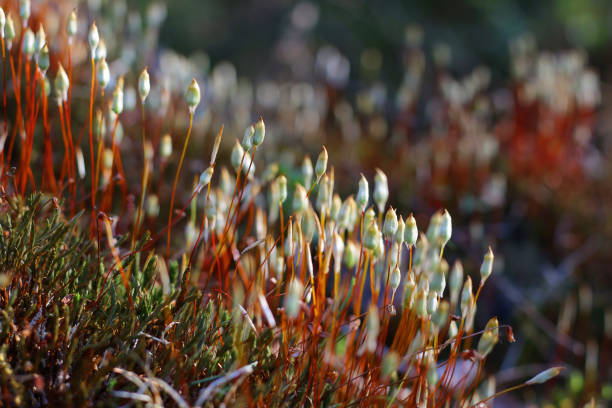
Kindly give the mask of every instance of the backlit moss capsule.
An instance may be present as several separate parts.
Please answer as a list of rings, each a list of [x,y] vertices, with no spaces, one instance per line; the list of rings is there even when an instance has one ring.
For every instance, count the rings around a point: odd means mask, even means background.
[[[289,283],[289,288],[284,300],[284,307],[287,317],[291,320],[296,319],[299,313],[301,299],[304,289],[302,284],[296,277]]]
[[[377,206],[379,213],[383,213],[389,195],[388,182],[387,177],[382,170],[377,168],[376,173],[374,179],[375,185],[374,183],[373,199]]]
[[[380,237],[380,233],[377,225],[375,221],[371,221],[365,229],[364,233],[363,242],[363,246],[370,251],[374,251],[377,247],[379,243]]]
[[[255,237],[259,240],[264,240],[266,237],[267,229],[265,215],[263,210],[262,212],[262,207],[257,207],[255,214]]]
[[[385,249],[385,245],[382,236],[382,234],[379,230],[377,244],[373,251],[373,253],[374,259],[378,259],[382,257],[384,255]],[[378,264],[378,267],[382,269],[382,262]]]
[[[95,21],[94,21],[91,26],[88,35],[88,43],[90,48],[91,58],[95,58],[95,52],[100,40],[98,29],[96,25]]]
[[[162,138],[160,144],[160,154],[163,159],[168,159],[172,154],[173,149],[172,144],[172,139],[170,135],[171,134],[165,134]]]
[[[111,169],[113,162],[113,153],[111,149],[107,148],[106,148],[103,153],[103,158],[102,162],[105,169]]]
[[[364,211],[368,203],[369,199],[369,193],[368,184],[367,180],[362,173],[358,186],[358,191],[355,200],[358,207],[360,211]]]
[[[309,204],[306,190],[301,184],[297,184],[294,192],[293,201],[293,210],[296,214],[300,214],[308,209]]]
[[[19,14],[22,21],[24,27],[28,25],[28,20],[31,14],[31,1],[29,0],[20,0],[19,3]]]
[[[442,220],[442,215],[439,211],[431,216],[426,235],[430,243],[437,243],[440,235],[440,227]]]
[[[206,199],[205,203],[205,207],[204,209],[206,217],[210,225],[214,227],[215,223],[215,219],[217,214],[217,207],[215,198],[215,194],[210,194]]]
[[[16,35],[16,34],[13,20],[9,12],[6,18],[6,23],[4,31],[5,37],[7,41],[7,47],[9,51],[11,50],[12,46],[12,42]]]
[[[443,258],[435,269],[430,282],[430,290],[438,295],[438,297],[442,297],[446,286],[446,274],[449,268],[448,263]]]
[[[309,244],[313,239],[316,227],[316,219],[313,212],[311,208],[307,208],[309,209],[305,210],[301,220],[301,227],[304,239]]]
[[[375,221],[376,217],[376,214],[373,208],[371,207],[367,209],[364,214],[363,225],[366,226]]]
[[[287,227],[287,231],[285,239],[285,243],[284,252],[287,257],[291,256],[293,252],[293,226],[291,218]]]
[[[112,111],[117,115],[121,114],[123,110],[124,104],[123,80],[121,76],[117,81],[113,94],[112,103]]]
[[[237,173],[242,165],[240,164],[244,164],[244,154],[245,152],[243,148],[237,139],[236,141],[233,148],[231,152],[230,159],[231,164]]]
[[[320,183],[318,190],[316,203],[319,213],[327,213],[329,209],[328,207],[329,203],[329,196],[330,196],[328,175],[325,175],[322,183]]]
[[[357,203],[356,205],[355,201],[352,196],[349,196],[347,200],[349,210],[349,228],[353,226],[355,226],[359,219],[360,215],[360,214],[357,208]]]
[[[401,246],[404,241],[405,231],[405,223],[402,217],[403,216],[400,216],[398,222],[398,226],[393,236],[393,242],[396,243]]]
[[[332,248],[334,260],[334,273],[339,274],[340,272],[343,255],[345,251],[345,247],[344,242],[342,238],[338,233],[334,233],[333,240],[333,244]]]
[[[471,306],[471,300],[473,299],[472,286],[472,281],[470,276],[468,276],[465,281],[461,294],[461,305],[462,315],[465,316],[468,310]]]
[[[451,270],[449,278],[449,286],[451,302],[454,306],[456,304],[463,281],[463,277],[464,273],[462,264],[458,259],[454,264]]]
[[[248,179],[252,179],[256,171],[256,166],[251,156],[248,152],[245,152],[244,160],[244,164],[242,168],[242,173],[248,177]]]
[[[245,130],[241,145],[242,147],[245,151],[249,151],[253,146],[253,136],[255,132],[255,129],[253,125],[249,125]]]
[[[160,208],[158,196],[154,194],[150,194],[152,195],[147,196],[146,207],[146,213],[148,217],[153,218],[153,219],[158,217]]]
[[[450,306],[446,300],[439,301],[438,307],[436,311],[432,317],[432,321],[438,329],[442,328],[446,323],[448,319]]]
[[[101,137],[105,134],[105,125],[104,116],[102,111],[99,107],[96,111],[94,118],[94,125],[93,130],[95,138],[96,136],[96,141],[99,141]]]
[[[349,199],[353,198],[352,197],[348,197],[342,204],[340,208],[340,210],[338,214],[338,224],[340,229],[348,229],[350,226],[350,213],[351,211],[349,207]]]
[[[338,194],[334,194],[332,198],[332,202],[330,210],[330,219],[336,222],[336,224],[339,220],[339,216],[340,210],[343,204],[341,199],[339,195]]]
[[[553,367],[542,372],[525,382],[527,384],[539,384],[544,383],[557,376],[564,370],[564,367]]]
[[[43,76],[44,80],[44,85],[43,90],[45,94],[48,97],[50,95],[51,91],[51,84],[49,80],[46,76]]]
[[[406,244],[410,247],[414,246],[416,243],[419,235],[417,226],[416,221],[412,214],[406,219],[405,226],[405,231],[404,240]]]
[[[4,33],[6,21],[6,16],[3,8],[1,6],[0,9],[0,37],[3,38],[5,37],[5,31]]]
[[[214,168],[212,167],[208,167],[205,171],[201,173],[199,180],[199,184],[203,187],[207,186],[210,182],[212,178],[214,172]]]
[[[397,368],[399,367],[400,362],[400,358],[399,354],[395,351],[391,350],[392,351],[387,352],[384,357],[381,366],[381,377],[384,379],[390,378],[396,375]]]
[[[448,338],[451,339],[457,336],[458,332],[458,328],[456,322],[453,320],[452,320],[449,325],[448,334]]]
[[[370,305],[367,312],[366,321],[366,337],[365,341],[366,349],[370,352],[375,352],[378,342],[378,337],[380,329],[380,320],[378,312],[378,308],[374,305]]]
[[[107,58],[107,48],[103,39],[104,38],[100,38],[100,40],[97,47],[96,46],[94,61],[97,62],[104,58],[104,59]]]
[[[388,257],[388,262],[390,269],[393,269],[398,263],[399,253],[399,244],[392,242],[390,246]]]
[[[287,192],[287,179],[285,175],[281,175],[276,179],[278,180],[279,194],[279,201],[280,203],[284,203],[286,201],[288,193]]]
[[[487,356],[492,350],[495,345],[499,339],[499,325],[498,321],[496,317],[489,320],[479,341],[477,349],[479,353],[483,356]]]
[[[27,59],[31,59],[33,57],[35,50],[35,36],[31,29],[27,28],[24,34],[23,39],[23,44],[22,49],[24,54],[26,55]]]
[[[328,159],[328,154],[326,149],[323,145],[321,152],[318,157],[317,161],[315,165],[315,171],[316,181],[320,180],[324,173],[325,173],[327,169]]]
[[[428,383],[430,387],[435,387],[438,381],[438,375],[437,368],[435,360],[431,359],[428,363],[427,372],[427,383]]]
[[[402,304],[404,309],[409,309],[413,307],[414,300],[416,291],[416,285],[412,274],[408,274],[404,279],[403,294],[403,300]]]
[[[70,42],[76,33],[77,34],[78,25],[76,11],[73,10],[69,15],[66,28],[69,39]]]
[[[401,278],[401,273],[399,267],[396,265],[393,269],[393,270],[390,277],[390,281],[389,283],[393,291],[394,294],[400,284]]]
[[[487,278],[491,275],[493,266],[494,259],[494,255],[491,248],[489,247],[488,251],[485,255],[482,263],[480,269],[481,281],[481,285],[482,283],[483,285]]]
[[[221,169],[220,180],[220,186],[221,190],[226,197],[230,197],[231,196],[234,189],[234,182],[232,179],[232,177],[226,167],[222,167]]]
[[[432,291],[431,290],[428,294],[427,301],[427,312],[428,316],[430,316],[434,314],[437,310],[438,306],[438,297],[436,293]]]
[[[261,179],[262,183],[270,183],[278,174],[278,163],[275,162],[273,163],[268,164],[261,175]]]
[[[56,76],[54,85],[59,101],[66,101],[68,93],[69,85],[69,80],[67,75],[60,62]]]
[[[313,169],[312,163],[310,157],[305,155],[302,165],[301,169],[304,183],[304,187],[307,189],[310,189],[312,183]]]
[[[254,127],[255,127],[255,131],[253,135],[253,145],[256,146],[260,145],[264,140],[265,136],[265,125],[263,120],[261,116],[258,121],[256,123]]]
[[[85,163],[83,153],[81,148],[77,147],[75,151],[75,157],[77,165],[78,174],[80,179],[84,179],[86,174],[85,173]]]
[[[46,35],[44,30],[42,24],[41,24],[38,29],[35,36],[35,53],[39,54],[44,46],[46,45]]]
[[[38,66],[43,75],[44,76],[50,65],[50,61],[49,50],[46,44],[45,44],[39,54],[38,59]]]
[[[346,244],[343,259],[343,261],[349,269],[353,268],[356,264],[358,260],[359,254],[359,247],[356,242],[351,240]]]
[[[277,219],[278,213],[278,205],[280,202],[280,195],[278,183],[278,179],[273,179],[269,184],[268,194],[268,198],[269,208],[268,207],[269,221],[273,222]]]
[[[150,91],[150,78],[146,66],[142,71],[139,77],[138,84],[138,92],[142,103],[145,103],[144,102],[148,96]]]
[[[385,237],[389,240],[393,238],[396,231],[398,227],[398,221],[395,209],[389,208],[386,213],[383,225],[383,233]]]
[[[443,246],[450,240],[452,233],[452,222],[451,217],[447,210],[445,209],[442,215],[441,220],[439,235],[441,242]]]
[[[190,113],[193,113],[199,104],[201,97],[200,90],[199,86],[197,82],[194,77],[191,82],[187,90],[185,98],[189,109]]]
[[[421,232],[420,237],[415,246],[413,258],[413,268],[419,269],[423,262],[426,257],[427,251],[429,247],[429,242],[426,236]]]
[[[110,81],[110,73],[108,65],[105,59],[103,59],[98,63],[97,74],[97,79],[99,84],[102,89],[105,89]]]
[[[421,289],[417,294],[415,300],[415,305],[416,313],[419,318],[423,319],[427,318],[427,293],[425,289]]]

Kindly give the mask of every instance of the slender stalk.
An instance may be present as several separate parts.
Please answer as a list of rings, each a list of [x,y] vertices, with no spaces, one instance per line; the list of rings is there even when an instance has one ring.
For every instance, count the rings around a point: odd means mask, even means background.
[[[178,167],[176,172],[172,190],[168,219],[166,257],[168,260],[170,257],[170,248],[171,230],[172,224],[171,224],[174,205],[175,196],[178,180],[188,144],[192,129],[194,113],[191,109],[189,114],[190,114],[188,130],[180,158]]]
[[[16,118],[15,125],[12,131],[6,158],[6,162],[9,163],[11,162],[12,154],[13,147],[16,135],[21,124],[21,101],[20,94],[21,96],[19,78],[15,70],[14,58],[10,52],[9,55],[9,62],[11,70],[13,86],[14,90],[14,94],[17,106]]]
[[[52,158],[53,151],[48,118],[48,99],[44,87],[45,83],[45,79],[43,75],[42,82],[43,90],[42,88],[43,118],[44,144],[44,172],[48,188],[55,194],[57,194],[57,184],[53,167],[53,156]]]
[[[141,192],[139,204],[137,212],[137,216],[132,237],[132,242],[131,247],[133,251],[136,239],[139,232],[140,223],[142,210],[143,208],[148,178],[148,165],[146,155],[146,113],[145,106],[143,100],[142,104],[142,140],[143,162],[143,168],[141,188]]]
[[[72,195],[73,199],[71,203],[71,215],[74,215],[74,205],[76,202],[76,174],[75,161],[76,157],[75,153],[74,140],[72,135],[70,119],[69,114],[67,111],[67,102],[65,101],[63,102],[64,106],[63,113],[65,117],[65,121],[67,136],[71,151],[69,162],[71,167],[72,179],[70,183],[70,188]]]
[[[93,112],[95,84],[95,70],[96,72],[94,57],[93,52],[90,59],[91,65],[91,85],[90,90],[89,113],[89,135],[90,157],[91,179],[91,202],[92,212],[95,217],[96,196],[95,173],[94,155],[93,136]]]

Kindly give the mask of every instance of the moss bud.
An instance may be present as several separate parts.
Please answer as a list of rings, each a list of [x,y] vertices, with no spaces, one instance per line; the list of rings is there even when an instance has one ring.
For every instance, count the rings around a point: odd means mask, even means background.
[[[417,225],[414,216],[411,214],[406,220],[404,240],[407,245],[411,247],[415,245],[419,236]]]
[[[294,192],[293,201],[293,211],[300,215],[303,212],[308,209],[309,203],[307,193],[305,189],[301,184],[297,184]]]
[[[69,85],[69,80],[67,75],[60,62],[56,76],[54,85],[58,99],[58,102],[65,101],[67,100]]]
[[[398,228],[398,221],[397,217],[396,212],[393,208],[389,208],[385,216],[383,227],[383,233],[385,237],[390,240],[394,237],[394,235]]]
[[[98,29],[96,25],[95,21],[94,21],[91,26],[88,35],[88,43],[90,48],[91,54],[91,59],[95,58],[95,52],[100,40]]]
[[[356,203],[360,211],[364,211],[368,203],[369,199],[369,192],[367,180],[362,173],[360,178],[358,192],[356,196]]]
[[[382,213],[384,210],[389,195],[388,182],[387,177],[382,170],[376,168],[376,173],[374,179],[375,183],[374,187],[373,196],[374,201],[377,206],[379,212]]]
[[[69,41],[71,41],[73,36],[77,34],[78,29],[78,25],[76,12],[74,9],[69,15],[66,28],[69,39]]]
[[[245,130],[241,145],[242,147],[245,151],[249,151],[253,146],[253,136],[255,132],[255,129],[253,125],[249,125]]]
[[[327,169],[328,159],[328,154],[326,149],[323,145],[322,150],[322,151],[319,155],[317,161],[315,165],[315,172],[316,180],[319,181],[324,173],[325,173]]]
[[[185,98],[191,114],[193,114],[200,102],[201,96],[200,90],[199,86],[197,82],[194,77],[191,82],[187,90]]]
[[[148,73],[147,68],[144,68],[139,77],[138,84],[138,92],[142,103],[145,103],[144,102],[149,94],[150,90],[150,78]]]
[[[494,255],[491,248],[489,247],[488,251],[485,255],[482,263],[480,268],[481,284],[482,285],[492,273],[493,264],[494,260]]]
[[[309,156],[305,156],[301,167],[304,184],[305,189],[310,189],[312,183],[313,169],[312,163],[310,158]]]
[[[300,304],[304,289],[302,284],[299,280],[294,278],[289,284],[289,288],[284,300],[284,306],[285,312],[287,316],[290,320],[297,318],[300,308]]]
[[[97,79],[99,84],[102,89],[105,89],[110,81],[110,73],[108,65],[105,59],[101,59],[99,63],[98,64],[97,75]]]
[[[261,116],[258,121],[256,123],[254,127],[253,141],[253,145],[256,146],[260,145],[264,140],[265,136],[265,125],[263,120]]]

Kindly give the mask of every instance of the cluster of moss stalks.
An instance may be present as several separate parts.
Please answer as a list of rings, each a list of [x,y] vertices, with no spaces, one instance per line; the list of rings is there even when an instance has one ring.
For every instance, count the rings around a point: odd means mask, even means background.
[[[300,180],[288,179],[274,162],[259,176],[254,164],[258,147],[264,149],[265,126],[262,118],[247,128],[241,144],[237,139],[230,156],[234,176],[225,168],[215,171],[223,127],[215,140],[208,168],[196,180],[189,201],[176,192],[201,93],[195,78],[187,89],[188,127],[174,175],[165,228],[156,231],[161,196],[146,192],[153,176],[164,185],[163,168],[174,160],[170,135],[155,149],[146,132],[146,102],[151,86],[146,68],[137,78],[142,115],[142,130],[125,135],[142,144],[142,176],[138,184],[126,177],[121,157],[135,154],[115,136],[124,112],[124,78],[118,76],[111,99],[103,96],[110,79],[105,47],[93,22],[87,37],[91,68],[88,119],[83,139],[73,137],[71,47],[78,38],[76,11],[71,12],[66,27],[69,40],[67,73],[59,62],[54,65],[53,96],[58,115],[48,116],[51,85],[46,76],[52,60],[42,23],[33,34],[30,1],[20,0],[21,34],[17,36],[13,19],[0,8],[0,43],[12,68],[11,77],[16,114],[9,127],[7,103],[3,103],[8,150],[0,154],[0,401],[7,406],[70,406],[140,404],[150,406],[177,405],[182,407],[229,404],[236,406],[346,406],[351,405],[476,406],[512,389],[545,381],[559,374],[560,368],[550,369],[528,381],[497,393],[492,378],[484,379],[486,358],[500,338],[512,340],[511,330],[492,318],[481,332],[473,327],[479,293],[493,269],[493,251],[485,254],[475,292],[459,261],[451,269],[442,254],[453,233],[450,213],[435,212],[425,233],[419,234],[414,216],[400,217],[388,204],[387,176],[377,170],[372,197],[377,211],[370,204],[368,180],[361,175],[357,194],[343,199],[334,192],[334,169],[327,166],[327,151],[324,147],[314,167],[308,158],[303,164]],[[185,218],[187,206],[191,211],[184,240],[172,227]],[[155,255],[164,237],[165,257]],[[204,196],[204,211],[198,210],[198,199]],[[127,202],[138,195],[138,206]],[[157,232],[151,240],[147,228]]]
[[[119,403],[118,399],[108,399],[116,390],[139,389],[128,380],[131,371],[156,375],[153,383],[142,382],[153,389],[177,389],[181,394],[197,396],[196,391],[204,389],[220,374],[227,373],[237,360],[255,357],[242,355],[239,350],[251,350],[259,362],[251,389],[254,396],[265,395],[269,387],[265,374],[274,360],[267,345],[272,338],[270,330],[242,332],[242,327],[230,324],[231,316],[193,288],[181,290],[181,274],[177,263],[171,263],[164,288],[155,277],[155,256],[149,255],[140,268],[138,262],[140,243],[135,253],[122,260],[124,269],[133,266],[129,284],[134,310],[129,304],[120,275],[110,276],[95,251],[93,242],[79,230],[78,217],[66,219],[53,198],[37,194],[24,201],[14,198],[2,200],[0,255],[0,371],[1,401],[7,406],[81,406],[95,402],[101,405]],[[216,398],[220,401],[236,393],[232,386]],[[171,392],[163,396],[177,397],[176,403],[182,405],[182,398]],[[162,378],[172,378],[172,384],[167,384]],[[109,254],[100,252],[99,257],[105,259]]]

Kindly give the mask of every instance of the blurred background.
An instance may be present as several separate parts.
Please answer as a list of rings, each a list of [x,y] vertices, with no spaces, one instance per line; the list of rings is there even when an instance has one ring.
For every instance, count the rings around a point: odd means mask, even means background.
[[[371,181],[377,167],[388,175],[392,202],[404,216],[413,211],[422,230],[436,210],[446,207],[453,216],[454,228],[448,256],[462,259],[467,272],[474,276],[489,244],[496,253],[496,269],[480,297],[476,326],[481,328],[492,314],[513,327],[517,343],[498,345],[488,363],[500,390],[555,364],[568,366],[564,376],[555,382],[498,400],[499,406],[552,406],[565,407],[582,406],[592,398],[612,404],[612,252],[612,132],[609,79],[612,66],[612,2],[601,0],[396,1],[334,0],[327,1],[143,0],[87,0],[88,11],[103,17],[99,26],[108,46],[112,73],[132,75],[126,82],[133,85],[137,74],[146,63],[152,76],[151,108],[159,113],[151,125],[155,145],[163,133],[182,134],[187,118],[181,100],[185,85],[195,76],[203,87],[203,105],[198,110],[187,166],[194,174],[204,169],[213,138],[221,124],[225,125],[224,151],[228,151],[247,126],[261,114],[267,123],[266,149],[257,152],[256,163],[277,162],[283,171],[298,178],[304,155],[315,158],[324,143],[336,172],[336,189],[345,197],[356,192],[360,171]],[[123,126],[139,123],[135,89],[127,89]]]

